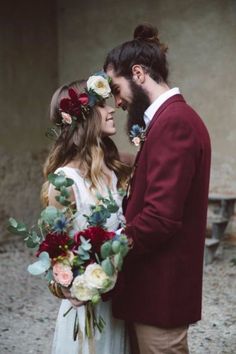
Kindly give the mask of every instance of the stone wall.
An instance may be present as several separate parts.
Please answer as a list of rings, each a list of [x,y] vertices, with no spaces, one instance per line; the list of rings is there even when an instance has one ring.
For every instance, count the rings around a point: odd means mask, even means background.
[[[47,151],[41,151],[40,153],[26,152],[22,155],[22,153],[9,154],[9,153],[1,151],[0,168],[0,188],[1,192],[0,205],[0,241],[9,235],[6,232],[8,217],[12,216],[18,220],[23,221],[29,226],[32,226],[37,220],[40,210],[40,198],[39,198],[41,187],[43,181],[42,174],[42,165]]]
[[[49,99],[58,84],[57,79],[58,75],[57,54],[57,14],[56,1],[35,1],[24,0],[16,2],[10,1],[1,3],[0,20],[0,138],[0,239],[6,233],[6,220],[10,215],[21,218],[30,223],[34,222],[40,207],[39,192],[42,182],[42,165],[45,155],[44,151],[49,142],[45,136],[45,130],[48,125],[47,114]]]

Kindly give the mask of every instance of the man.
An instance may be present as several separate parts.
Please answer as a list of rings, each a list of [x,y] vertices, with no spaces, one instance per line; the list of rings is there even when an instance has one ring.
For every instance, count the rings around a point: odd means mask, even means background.
[[[206,127],[195,111],[187,105],[178,88],[170,89],[167,82],[168,76],[166,53],[167,48],[159,41],[156,29],[148,25],[139,25],[135,31],[133,40],[124,43],[110,51],[105,62],[104,69],[112,80],[112,88],[117,106],[128,110],[128,130],[135,123],[146,128],[146,137],[136,158],[133,176],[131,180],[125,213],[127,224],[125,232],[132,241],[133,248],[128,255],[124,267],[124,289],[113,300],[113,316],[126,320],[129,325],[133,354],[157,354],[188,353],[187,335],[188,325],[201,319],[202,278],[204,246],[208,197],[211,149],[209,136]]]

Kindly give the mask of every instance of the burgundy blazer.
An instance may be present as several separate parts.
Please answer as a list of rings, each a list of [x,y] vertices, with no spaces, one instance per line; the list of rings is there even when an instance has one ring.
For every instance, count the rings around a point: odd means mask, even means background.
[[[168,99],[157,111],[148,128],[145,141],[136,159],[135,170],[131,183],[131,193],[127,200],[127,205],[125,213],[127,224],[126,231],[127,235],[133,238],[134,246],[126,258],[123,269],[122,280],[123,285],[119,290],[113,300],[113,313],[115,317],[135,322],[167,328],[175,327],[196,322],[201,318],[202,281],[204,244],[205,237],[211,153],[210,140],[207,129],[201,119],[193,109],[187,105],[182,95],[175,95]]]

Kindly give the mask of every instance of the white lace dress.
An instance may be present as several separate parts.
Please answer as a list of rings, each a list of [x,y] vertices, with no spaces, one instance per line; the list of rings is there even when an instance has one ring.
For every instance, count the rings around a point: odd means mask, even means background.
[[[111,301],[101,302],[97,304],[95,309],[97,316],[101,315],[105,321],[106,325],[102,333],[97,332],[93,341],[87,339],[84,334],[85,310],[84,306],[73,308],[64,318],[63,314],[71,307],[71,303],[67,300],[62,300],[57,319],[52,349],[52,354],[129,354],[128,341],[125,332],[124,322],[116,319],[112,317],[111,306]],[[73,188],[78,215],[75,221],[75,225],[77,229],[82,229],[86,227],[86,219],[82,216],[89,213],[89,205],[94,204],[95,200],[89,189],[90,182],[84,179],[80,174],[79,170],[71,167],[63,167],[56,170],[56,173],[63,171],[66,176],[74,180]],[[121,210],[116,214],[112,214],[108,220],[106,226],[108,230],[116,230],[119,226]],[[73,338],[73,330],[76,313],[77,312],[83,339],[74,341]],[[117,179],[113,172],[112,183],[112,196],[121,208],[121,199],[116,187]],[[102,192],[103,196],[107,194],[107,188],[105,184]]]

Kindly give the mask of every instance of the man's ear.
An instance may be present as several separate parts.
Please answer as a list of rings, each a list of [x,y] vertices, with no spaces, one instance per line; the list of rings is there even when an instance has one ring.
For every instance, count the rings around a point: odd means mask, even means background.
[[[142,66],[137,64],[135,64],[135,66],[134,64],[132,68],[133,80],[134,82],[139,85],[143,84],[145,80],[145,76],[146,74]]]

